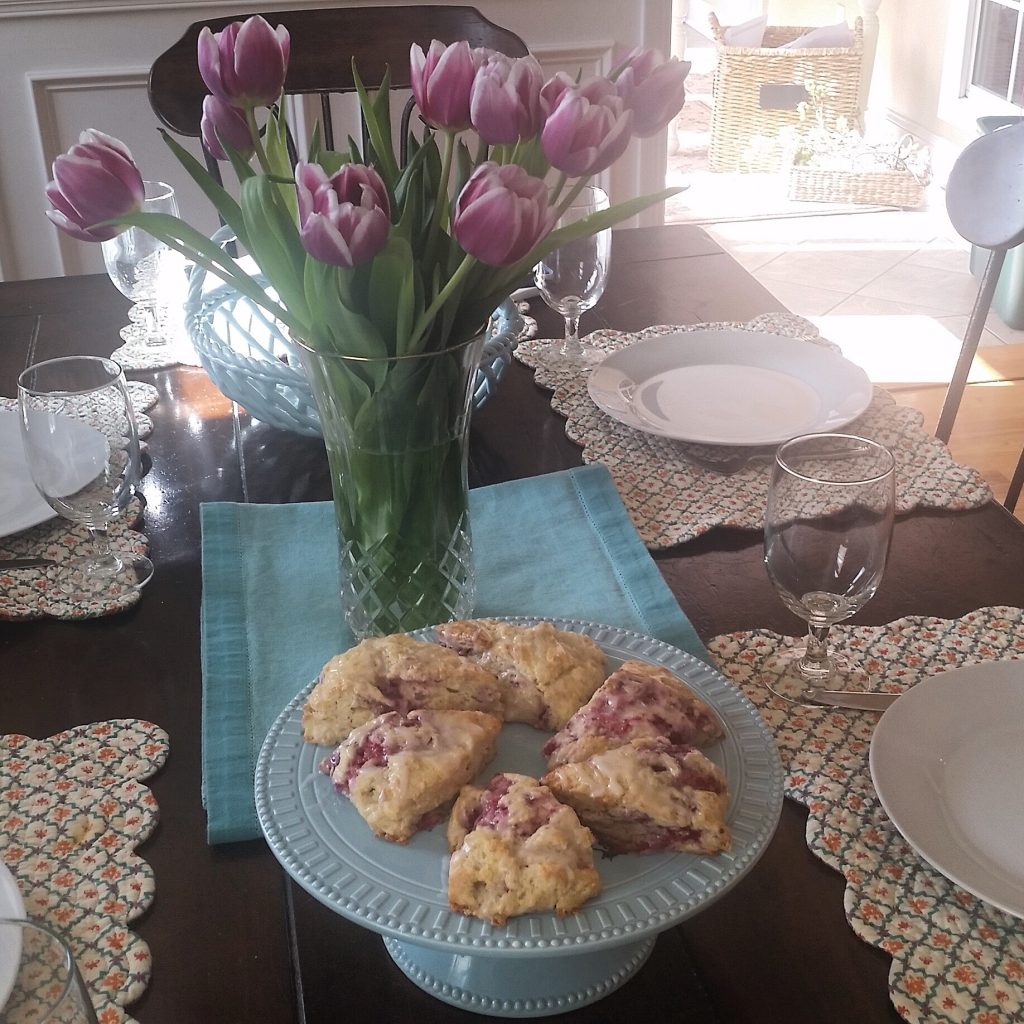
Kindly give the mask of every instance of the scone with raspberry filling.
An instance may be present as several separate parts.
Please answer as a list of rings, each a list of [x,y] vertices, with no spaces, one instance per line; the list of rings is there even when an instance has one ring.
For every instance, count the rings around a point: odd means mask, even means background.
[[[501,719],[483,712],[421,709],[404,714],[390,711],[354,729],[336,751],[322,762],[321,769],[351,802],[378,837],[404,844],[419,829],[428,828],[442,820],[457,792],[479,772],[493,756]]]
[[[585,760],[593,755],[636,739],[663,736],[673,743],[702,747],[723,738],[722,726],[714,711],[670,671],[662,667],[635,660],[625,661],[599,688],[591,698],[543,748],[549,767]]]
[[[589,699],[606,677],[605,657],[597,643],[586,635],[556,629],[551,623],[543,622],[531,626],[482,619],[451,622],[434,627],[440,643],[495,674],[506,686],[505,721],[525,723],[542,729],[557,730],[562,728],[574,712]]]
[[[354,728],[386,712],[395,711],[403,714],[417,708],[481,711],[501,717],[504,705],[504,687],[492,672],[436,644],[399,634],[367,639],[325,664],[301,714],[305,742],[324,745],[335,745],[342,742]]]
[[[552,909],[559,917],[573,912],[602,889],[600,877],[593,863],[592,834],[581,824],[572,809],[557,801],[548,789],[529,776],[512,773],[495,774],[486,788],[466,786],[453,806],[448,828],[448,841],[451,854],[448,882],[449,903],[452,909],[502,926],[510,916]]]
[[[541,780],[558,799],[574,808],[581,821],[595,833],[601,846],[611,853],[623,853],[671,850],[703,854],[716,854],[730,847],[732,838],[725,822],[728,799],[726,780],[720,768],[693,746],[677,745],[662,737],[639,739],[592,756],[584,761],[562,765],[546,773]]]

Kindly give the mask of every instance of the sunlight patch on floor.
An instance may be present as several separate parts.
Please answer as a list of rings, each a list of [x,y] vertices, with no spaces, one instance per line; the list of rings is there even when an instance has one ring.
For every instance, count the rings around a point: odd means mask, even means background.
[[[807,318],[815,323],[822,335],[840,346],[845,356],[865,370],[871,380],[878,383],[911,384],[945,384],[950,380],[961,346],[962,338],[934,319],[924,315],[852,315],[831,314]],[[984,360],[984,349],[980,349],[969,380],[974,381],[991,379],[995,372]]]

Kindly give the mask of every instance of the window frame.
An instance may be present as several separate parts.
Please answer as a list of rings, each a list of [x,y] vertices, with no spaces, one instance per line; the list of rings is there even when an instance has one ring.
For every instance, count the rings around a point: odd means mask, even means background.
[[[938,114],[943,120],[973,134],[977,133],[977,118],[984,116],[1013,115],[1024,114],[1024,108],[970,83],[975,53],[982,0],[968,0],[963,3],[952,3],[949,15]],[[1017,5],[1019,17],[1018,30],[1024,25],[1024,2]]]

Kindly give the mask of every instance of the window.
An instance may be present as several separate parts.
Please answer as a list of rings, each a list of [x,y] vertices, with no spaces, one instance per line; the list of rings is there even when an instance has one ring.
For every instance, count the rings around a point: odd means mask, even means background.
[[[970,49],[965,69],[967,95],[981,94],[977,98],[987,98],[990,103],[994,99],[1013,106],[1024,104],[1024,41],[1022,37],[1022,22],[1024,18],[1024,0],[975,0],[972,13],[973,44]]]

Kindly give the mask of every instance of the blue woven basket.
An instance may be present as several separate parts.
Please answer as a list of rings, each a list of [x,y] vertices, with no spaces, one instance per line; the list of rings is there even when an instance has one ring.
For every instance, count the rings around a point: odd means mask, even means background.
[[[311,389],[302,367],[299,352],[282,327],[261,308],[230,286],[197,267],[192,273],[185,308],[187,330],[202,366],[221,392],[244,407],[253,418],[279,428],[313,436],[321,436],[321,426]],[[496,309],[490,321],[474,392],[474,404],[478,407],[488,400],[507,368],[512,354],[527,325],[511,298]],[[226,237],[219,231],[213,238],[222,244]]]

